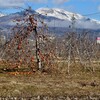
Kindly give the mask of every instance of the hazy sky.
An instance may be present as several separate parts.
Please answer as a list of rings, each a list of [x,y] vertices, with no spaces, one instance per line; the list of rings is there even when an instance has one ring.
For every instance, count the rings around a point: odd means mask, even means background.
[[[62,8],[69,11],[82,14],[83,15],[90,13],[92,13],[99,12],[100,10],[100,0],[0,0],[0,11],[4,13],[8,13],[6,14],[12,13],[23,10],[22,7],[23,8],[28,8],[26,7],[31,6],[34,10],[40,8],[44,7],[53,8]],[[94,18],[100,20],[100,14],[95,15],[89,16],[87,17]],[[21,6],[22,8],[20,8]]]

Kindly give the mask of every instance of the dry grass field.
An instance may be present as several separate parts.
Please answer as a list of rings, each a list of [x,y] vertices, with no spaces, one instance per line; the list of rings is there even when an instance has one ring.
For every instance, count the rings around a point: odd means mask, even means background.
[[[55,70],[50,73],[45,71],[46,72],[35,71],[37,72],[26,72],[28,71],[20,72],[6,72],[0,71],[0,96],[5,97],[10,96],[27,97],[40,95],[57,96],[62,96],[66,95],[73,96],[82,96],[87,95],[94,96],[98,96],[99,99],[100,95],[100,63],[95,66],[95,72],[91,72],[87,70],[83,70],[81,67],[77,66],[71,66],[70,68],[70,72],[69,76],[66,72],[66,63],[59,62],[58,67],[57,66]],[[2,70],[2,68],[7,67],[3,64],[2,63],[0,67]]]

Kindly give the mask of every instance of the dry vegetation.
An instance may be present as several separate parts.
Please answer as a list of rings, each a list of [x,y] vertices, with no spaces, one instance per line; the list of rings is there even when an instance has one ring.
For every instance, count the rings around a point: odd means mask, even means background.
[[[0,54],[1,58],[0,65],[0,96],[20,96],[25,97],[41,95],[57,96],[58,95],[65,96],[63,95],[76,96],[80,96],[85,95],[96,96],[100,97],[100,44],[97,44],[94,38],[89,36],[89,34],[87,33],[78,34],[74,32],[70,33],[66,33],[64,36],[60,37],[56,37],[51,39],[49,38],[49,34],[47,34],[47,26],[41,20],[42,26],[40,29],[37,25],[37,21],[34,16],[34,15],[27,15],[27,18],[26,18],[21,21],[25,22],[20,24],[21,20],[16,19],[18,20],[17,26],[13,28],[12,33],[13,33],[10,40],[5,45],[0,48],[1,49]]]
[[[1,73],[0,76],[0,95],[6,97],[4,96],[9,96],[28,97],[41,95],[56,96],[67,96],[65,95],[72,96],[83,96],[87,95],[92,96],[100,96],[100,69],[99,69],[94,73],[88,72],[90,71],[85,71],[77,67],[73,67],[75,68],[71,68],[72,70],[70,74],[71,75],[66,74],[63,70],[63,73],[59,72],[51,73],[37,71],[33,73],[29,74],[25,73],[25,71],[22,75],[22,71],[20,75],[20,73],[13,74],[9,72]],[[64,67],[66,67],[65,65]]]

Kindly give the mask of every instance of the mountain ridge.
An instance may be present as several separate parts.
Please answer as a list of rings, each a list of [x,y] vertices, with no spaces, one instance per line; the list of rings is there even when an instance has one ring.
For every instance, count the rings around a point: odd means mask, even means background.
[[[63,23],[65,23],[61,26],[66,27],[67,25],[67,28],[70,24],[71,26],[72,21],[73,14],[75,18],[76,23],[75,21],[76,27],[77,28],[83,28],[87,29],[85,28],[89,29],[87,28],[94,29],[99,29],[100,27],[100,21],[93,19],[88,18],[81,15],[81,14],[69,12],[63,9],[55,8],[49,8],[51,9],[47,8],[40,8],[35,11],[42,15],[49,17],[54,17],[63,21],[65,22],[62,22]],[[56,21],[55,19],[55,22],[57,25]],[[58,22],[60,23],[61,23],[61,22]]]
[[[25,10],[32,14],[37,14],[41,15],[39,16],[48,26],[49,27],[66,27],[68,28],[72,23],[72,17],[74,14],[75,20],[75,28],[88,29],[96,29],[94,30],[100,29],[100,21],[93,19],[88,18],[81,15],[81,14],[69,12],[63,9],[55,8],[40,8],[36,10],[35,11],[30,9],[28,10],[29,9]],[[15,20],[17,18],[22,18],[26,16],[23,14],[27,13],[24,11],[19,12],[15,13],[0,17],[0,25],[1,27],[12,26],[16,24],[12,21]]]

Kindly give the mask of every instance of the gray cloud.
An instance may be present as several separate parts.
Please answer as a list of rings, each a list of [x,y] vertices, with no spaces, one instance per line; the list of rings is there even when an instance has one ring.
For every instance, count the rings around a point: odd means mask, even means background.
[[[47,3],[49,1],[47,0],[25,0],[27,1],[35,3]]]
[[[5,0],[7,1],[3,0],[0,0],[0,8],[11,8],[19,6],[24,6],[24,0]]]
[[[93,2],[100,2],[100,0],[90,0],[87,1]],[[85,2],[88,0],[78,0],[79,1]]]
[[[100,6],[99,4],[98,9],[100,12]]]
[[[28,2],[37,3],[45,3],[49,0],[0,0],[0,8],[5,9],[12,8],[21,7],[26,6],[24,5]]]
[[[43,4],[47,4],[49,0],[0,0],[0,9],[6,9],[20,7],[24,7],[25,5],[26,4],[30,2],[34,4],[42,3]],[[56,6],[57,5],[62,5],[64,3],[70,1],[68,0],[51,0],[52,4]]]
[[[59,5],[69,1],[70,0],[52,0],[54,4],[55,4]]]

